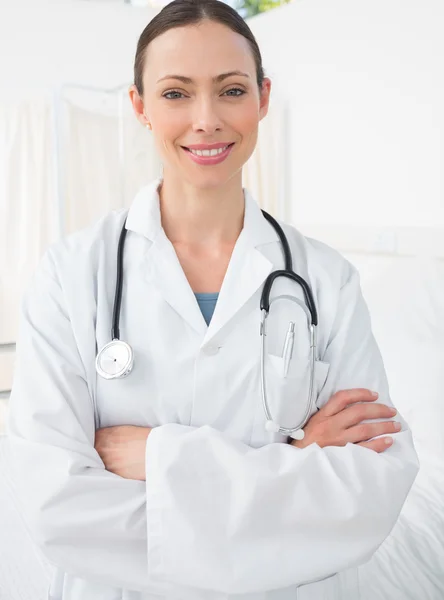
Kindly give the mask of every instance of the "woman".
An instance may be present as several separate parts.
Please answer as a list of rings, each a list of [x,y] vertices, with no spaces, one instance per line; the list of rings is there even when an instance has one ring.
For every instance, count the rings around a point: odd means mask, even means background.
[[[242,167],[255,149],[259,121],[267,115],[271,84],[263,74],[259,49],[248,27],[232,8],[216,0],[177,0],[164,8],[145,29],[139,41],[130,96],[137,119],[151,130],[164,164],[164,176],[139,192],[129,210],[114,213],[49,249],[24,299],[9,425],[18,495],[29,530],[47,558],[57,567],[50,593],[51,600],[184,600],[233,598],[282,600],[359,598],[355,566],[368,560],[392,529],[419,468],[409,429],[403,420],[396,429],[386,378],[355,269],[333,250],[284,224],[296,273],[310,285],[319,319],[313,405],[301,439],[290,438],[283,430],[268,432],[261,399],[261,293],[268,274],[285,267],[280,237],[242,185]],[[273,285],[264,359],[268,401],[273,418],[288,429],[304,420],[310,385],[310,342],[306,301],[301,286],[282,277]],[[96,375],[96,355],[109,342],[115,292],[118,242],[125,227],[120,333],[134,350],[134,365],[127,377],[110,380]],[[292,351],[282,349],[291,322],[296,332]],[[208,312],[198,303],[211,293]]]

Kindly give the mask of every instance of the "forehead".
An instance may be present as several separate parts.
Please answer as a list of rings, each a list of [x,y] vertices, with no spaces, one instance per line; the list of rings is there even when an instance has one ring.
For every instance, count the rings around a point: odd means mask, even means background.
[[[255,69],[255,63],[249,43],[246,38],[230,29],[224,25],[210,21],[204,21],[199,23],[171,29],[157,37],[148,46],[145,57],[145,71],[157,79],[165,75],[174,73],[196,78],[209,76],[234,70],[242,70],[254,77]]]

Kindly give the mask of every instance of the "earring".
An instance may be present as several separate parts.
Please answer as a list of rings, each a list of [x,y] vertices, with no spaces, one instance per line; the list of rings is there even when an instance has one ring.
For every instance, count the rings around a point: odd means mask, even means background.
[[[148,123],[147,122],[146,127],[151,130],[152,128],[152,127],[150,123]]]

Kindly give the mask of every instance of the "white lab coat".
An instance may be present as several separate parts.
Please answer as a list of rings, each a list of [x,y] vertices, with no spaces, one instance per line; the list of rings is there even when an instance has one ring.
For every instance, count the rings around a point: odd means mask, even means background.
[[[156,180],[137,194],[128,214],[120,337],[132,345],[136,357],[133,371],[126,379],[107,381],[95,375],[95,353],[110,340],[115,285],[117,240],[127,212],[113,212],[94,225],[49,248],[23,300],[16,370],[10,406],[9,432],[14,461],[11,465],[22,513],[34,541],[57,569],[49,597],[53,600],[319,600],[359,599],[355,566],[366,562],[392,530],[419,467],[407,423],[382,455],[356,445],[320,448],[316,443],[302,450],[288,445],[282,435],[265,432],[260,390],[260,296],[264,280],[273,269],[283,269],[282,250],[274,229],[266,222],[254,200],[245,191],[245,222],[231,259],[211,323],[208,328],[174,251],[161,226]],[[391,404],[385,373],[355,269],[335,251],[283,224],[292,252],[295,270],[311,284],[319,315],[316,411],[338,390],[363,386],[380,392],[380,402]],[[309,339],[305,313],[298,305],[283,298],[272,304],[267,335],[267,379],[271,408],[283,426],[296,425],[307,400]],[[94,445],[95,428],[127,424],[153,427],[146,446],[146,482],[125,479],[106,471]],[[287,379],[282,377],[281,351],[289,320],[296,321],[297,338]],[[279,280],[271,297],[287,293],[303,300],[302,290],[294,282]]]

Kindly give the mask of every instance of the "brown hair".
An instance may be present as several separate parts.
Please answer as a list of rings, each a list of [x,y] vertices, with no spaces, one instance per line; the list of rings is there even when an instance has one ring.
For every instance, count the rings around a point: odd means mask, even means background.
[[[134,82],[140,96],[143,96],[143,73],[145,61],[145,52],[150,42],[170,29],[198,23],[204,20],[208,20],[220,23],[246,38],[250,46],[256,66],[257,85],[261,91],[264,77],[261,54],[255,38],[249,27],[237,11],[220,0],[174,0],[167,5],[151,20],[142,33],[138,42],[134,67]]]

